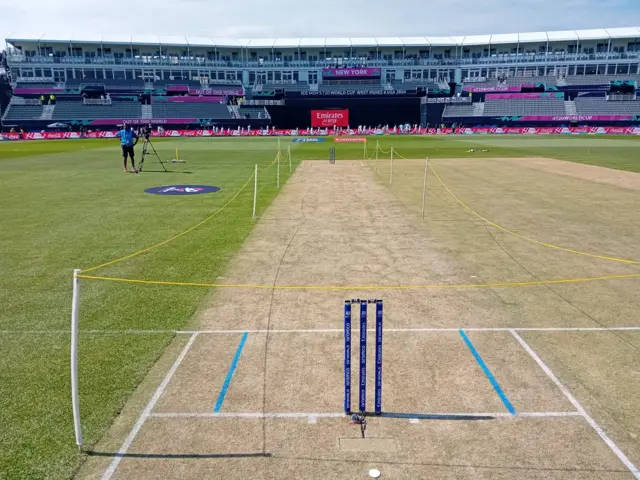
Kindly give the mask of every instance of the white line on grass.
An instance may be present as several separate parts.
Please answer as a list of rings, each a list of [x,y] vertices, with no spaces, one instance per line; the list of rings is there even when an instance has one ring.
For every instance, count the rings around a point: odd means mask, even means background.
[[[174,363],[162,382],[158,387],[153,396],[138,419],[136,423],[109,466],[102,476],[102,480],[109,480],[116,470],[123,457],[127,452],[136,436],[151,413],[152,410],[159,399],[194,342],[198,334],[193,334]]]
[[[208,412],[158,412],[147,415],[152,418],[238,418],[261,419],[269,418],[276,419],[308,419],[310,423],[315,423],[316,419],[329,418],[348,418],[344,412],[327,412],[323,413],[317,412],[220,412],[216,413]],[[577,411],[570,411],[568,412],[520,412],[514,415],[507,412],[495,412],[479,413],[475,412],[467,413],[442,413],[404,414],[400,418],[411,418],[411,415],[416,415],[417,418],[440,417],[477,417],[481,418],[490,417],[512,418],[523,417],[562,417],[581,416],[582,414]]]
[[[640,479],[640,471],[626,456],[620,449],[606,434],[603,430],[586,411],[571,393],[558,379],[551,370],[535,352],[513,328],[511,332],[514,337],[529,354],[540,367],[562,392],[579,413],[596,432],[600,437],[620,460],[630,471],[634,475],[636,479]]]
[[[618,327],[490,327],[424,328],[385,328],[385,333],[413,333],[446,332],[458,332],[461,328],[466,331],[485,332],[500,332],[523,331],[554,332],[569,331],[586,332],[609,331],[640,331],[640,326],[620,326]],[[137,335],[154,334],[168,334],[189,335],[200,334],[204,335],[213,334],[241,334],[245,332],[253,334],[263,334],[268,333],[266,329],[197,330],[141,330],[127,329],[125,330],[81,330],[79,334],[110,335],[108,334],[119,335],[133,334]],[[343,329],[273,329],[267,330],[271,334],[342,333]],[[37,335],[50,335],[71,334],[70,330],[0,330],[0,334],[11,335],[28,334]],[[369,332],[375,332],[375,329],[368,329]]]

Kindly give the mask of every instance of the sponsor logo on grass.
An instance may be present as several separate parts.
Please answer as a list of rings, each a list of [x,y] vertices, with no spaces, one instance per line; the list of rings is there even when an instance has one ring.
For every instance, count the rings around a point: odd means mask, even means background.
[[[333,142],[366,142],[366,137],[336,137]]]
[[[207,185],[167,185],[169,186],[152,187],[145,190],[145,193],[163,195],[196,195],[216,192],[220,190],[219,187]]]
[[[324,138],[294,138],[291,142],[298,143],[311,143],[320,142],[324,142],[327,140]]]

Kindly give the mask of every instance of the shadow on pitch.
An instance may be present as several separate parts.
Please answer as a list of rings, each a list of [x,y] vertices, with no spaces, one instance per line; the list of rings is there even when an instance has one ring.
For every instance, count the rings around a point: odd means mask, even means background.
[[[212,459],[235,458],[268,458],[273,457],[271,453],[258,452],[254,453],[239,453],[217,454],[170,454],[148,453],[129,453],[107,452],[102,452],[90,451],[86,454],[90,456],[105,457],[140,458],[157,459]]]

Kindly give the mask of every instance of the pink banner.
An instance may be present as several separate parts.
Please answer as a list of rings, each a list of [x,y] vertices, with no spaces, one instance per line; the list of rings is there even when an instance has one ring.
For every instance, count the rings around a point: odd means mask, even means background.
[[[381,75],[381,68],[324,68],[322,71],[324,78],[349,78],[368,77],[372,77],[379,78]]]
[[[341,142],[363,142],[363,135],[371,135],[394,134],[393,130],[383,133],[379,129],[367,128],[358,133],[354,131],[347,133],[346,131],[334,133],[330,130],[321,130],[317,129],[293,130],[256,129],[249,130],[245,129],[195,130],[166,130],[160,135],[154,131],[153,136],[174,137],[249,137],[268,136],[299,137],[312,136],[316,137],[329,135],[339,137]],[[490,127],[464,128],[457,131],[457,135],[497,135],[501,134],[538,135],[578,135],[582,134],[625,135],[633,135],[640,136],[640,127],[583,127]],[[77,132],[33,132],[25,133],[25,140],[50,140],[92,138],[115,138],[117,131],[89,132],[83,135]],[[425,128],[412,128],[402,134],[398,129],[395,134],[410,135],[454,135],[451,128],[442,129],[429,128],[428,132]],[[20,140],[20,135],[16,133],[4,133],[0,135],[0,140]]]
[[[177,118],[159,119],[155,118],[151,119],[142,119],[139,118],[135,119],[97,119],[90,122],[90,125],[119,125],[125,123],[131,125],[146,125],[151,124],[155,125],[172,124],[188,124],[197,122],[197,119],[193,118]]]
[[[195,95],[218,96],[224,96],[231,95],[240,96],[244,95],[244,90],[241,88],[230,88],[208,89],[194,89],[190,88],[188,91],[190,95]]]
[[[485,99],[521,99],[544,98],[564,98],[564,93],[499,93],[497,94],[493,93],[485,95]]]
[[[563,116],[524,116],[517,118],[517,121],[552,121],[556,122],[581,121],[585,122],[592,121],[633,121],[634,117],[633,115],[567,115]]]
[[[166,97],[152,97],[152,102],[160,104],[161,103],[226,103],[225,97],[221,96],[170,96]]]
[[[476,87],[468,86],[464,86],[463,91],[471,92],[475,93],[496,92],[521,92],[521,86],[509,86],[499,85],[497,86]]]

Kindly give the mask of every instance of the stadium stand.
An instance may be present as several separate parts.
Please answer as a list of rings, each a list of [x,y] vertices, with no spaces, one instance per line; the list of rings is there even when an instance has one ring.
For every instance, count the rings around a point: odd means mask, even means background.
[[[475,115],[476,108],[474,104],[469,103],[467,104],[463,104],[447,105],[444,110],[443,117],[471,117]]]
[[[265,107],[248,107],[242,106],[239,110],[242,115],[248,118],[257,119],[266,119],[270,118],[270,117]]]
[[[186,86],[190,88],[203,88],[202,84],[198,81],[188,80],[156,80],[153,84],[153,88],[164,88],[174,86]]]
[[[526,99],[527,98],[516,99],[487,99],[485,103],[484,112],[484,116],[512,116],[516,115],[523,116],[532,115],[536,116],[555,115],[566,115],[565,101],[561,98],[548,97],[544,98]]]
[[[56,87],[56,83],[52,82],[26,82],[22,81],[24,82],[16,82],[16,88],[44,88],[46,89],[50,88],[54,88]]]
[[[289,91],[308,91],[310,87],[307,82],[270,82],[262,84],[256,84],[254,87],[254,91],[274,91],[278,90]]]
[[[58,101],[53,112],[51,119],[55,121],[63,121],[94,119],[104,118],[125,119],[141,118],[142,113],[142,109],[140,104],[132,102],[114,102],[110,105],[85,105],[81,102],[75,101]]]
[[[3,117],[3,122],[19,122],[25,120],[39,120],[43,112],[43,107],[39,105],[20,105],[10,104]]]
[[[7,39],[6,70],[14,88],[25,88],[6,113],[11,122],[29,129],[42,129],[53,120],[67,121],[94,118],[182,119],[186,118],[231,120],[224,125],[233,126],[268,124],[284,128],[303,127],[310,123],[310,109],[345,108],[353,122],[400,123],[440,123],[444,118],[458,122],[470,117],[480,125],[499,125],[502,116],[537,116],[541,118],[508,119],[509,126],[518,121],[547,126],[567,121],[550,116],[625,114],[626,118],[604,119],[616,125],[635,126],[638,102],[634,100],[640,77],[640,27],[624,28],[501,34],[497,44],[493,35],[449,37],[393,37],[362,39],[349,38],[263,39],[259,42],[220,44],[215,37],[200,44],[201,38],[179,37],[168,44],[163,36],[152,37],[152,43],[138,43],[139,37],[94,36],[68,39],[22,36]],[[209,97],[183,99],[162,96],[171,85],[203,90],[196,94]],[[40,109],[36,104],[41,94],[37,89],[67,89],[54,94],[59,104]],[[186,88],[178,88],[168,93],[187,94]],[[485,98],[491,92],[504,94],[497,98]],[[457,101],[460,94],[473,104]],[[543,95],[514,95],[516,93],[547,93]],[[477,88],[470,96],[463,88]],[[184,121],[176,121],[175,128],[186,125]],[[109,122],[95,122],[106,127]]]
[[[145,84],[143,80],[123,79],[102,79],[98,80],[80,79],[68,79],[66,82],[66,88],[78,88],[83,85],[103,85],[107,91],[131,91],[144,89]]]
[[[624,101],[609,101],[605,98],[593,97],[579,97],[575,99],[576,111],[578,115],[616,115],[625,114],[640,115],[640,100]]]
[[[640,82],[640,75],[634,74],[626,74],[624,75],[578,75],[568,76],[565,78],[567,85],[598,85],[607,84],[613,81],[624,81],[626,80]]]
[[[172,118],[190,118],[215,119],[219,120],[226,119],[231,119],[232,115],[227,106],[219,103],[203,102],[191,102],[189,103],[157,103],[153,104],[153,118],[157,119]]]

